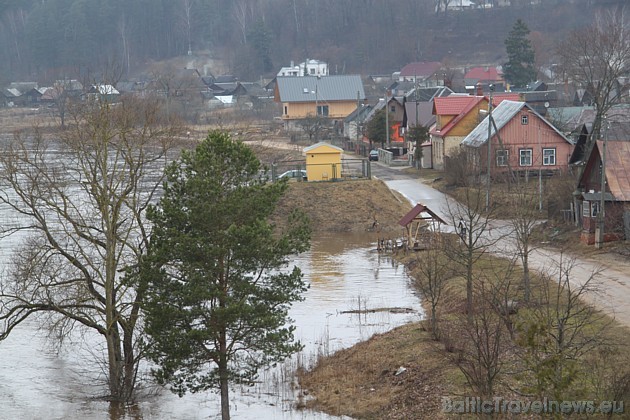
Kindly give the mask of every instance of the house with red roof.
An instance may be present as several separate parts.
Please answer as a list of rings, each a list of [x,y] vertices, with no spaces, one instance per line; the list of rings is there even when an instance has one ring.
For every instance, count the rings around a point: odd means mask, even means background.
[[[435,98],[432,112],[436,115],[436,122],[429,132],[431,139],[433,168],[438,169],[444,169],[445,158],[450,157],[459,150],[461,142],[469,133],[475,129],[487,114],[489,97],[480,95],[475,96],[469,95],[453,94],[447,97]],[[519,95],[514,93],[502,93],[493,95],[492,103],[494,108],[506,100],[519,101]]]
[[[453,154],[458,151],[461,142],[465,136],[469,133],[479,124],[480,119],[480,111],[488,108],[488,99],[483,96],[476,96],[456,94],[452,94],[446,97],[435,98],[433,104],[433,113],[436,117],[436,122],[429,132],[431,138],[432,150],[432,162],[435,169],[444,169],[445,158]]]
[[[441,62],[414,62],[406,65],[402,68],[399,74],[399,81],[404,82],[402,81],[414,82],[420,87],[429,87],[444,86],[444,76],[441,70]]]
[[[464,82],[467,90],[475,89],[477,83],[481,83],[482,85],[493,84],[500,84],[505,83],[501,72],[495,67],[474,67],[464,74]]]

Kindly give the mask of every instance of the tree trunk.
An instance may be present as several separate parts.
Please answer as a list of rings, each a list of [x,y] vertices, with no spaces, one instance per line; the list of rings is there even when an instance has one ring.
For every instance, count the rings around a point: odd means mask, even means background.
[[[111,318],[109,311],[107,312],[107,321],[110,326],[107,331],[106,338],[108,361],[108,372],[109,374],[108,383],[110,394],[110,398],[115,401],[121,401],[121,391],[123,379],[123,367],[120,344],[120,339],[117,327],[115,324],[110,324]]]
[[[466,286],[466,294],[467,298],[466,303],[466,312],[470,321],[472,319],[473,303],[473,255],[472,251],[469,246],[467,269]],[[472,239],[466,238],[469,239],[472,243]]]
[[[225,329],[221,333],[219,346],[220,350],[218,367],[220,384],[221,406],[221,416],[222,420],[230,420],[229,395],[228,380],[227,357],[227,349]]]
[[[524,294],[524,299],[526,303],[529,303],[530,299],[530,280],[528,264],[528,250],[526,247],[523,257],[523,272]]]
[[[124,365],[124,376],[122,393],[123,391],[124,401],[131,401],[133,398],[133,392],[135,387],[136,367],[133,346],[133,335],[132,331],[125,331],[123,341]]]
[[[439,336],[438,329],[436,312],[437,308],[437,303],[433,303],[432,305],[431,314],[431,326],[432,332],[434,339],[439,340]]]

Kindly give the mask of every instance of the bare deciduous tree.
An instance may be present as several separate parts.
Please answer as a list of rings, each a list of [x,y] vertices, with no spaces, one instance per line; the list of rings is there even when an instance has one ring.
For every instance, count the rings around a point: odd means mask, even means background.
[[[589,274],[585,280],[578,282],[573,273],[577,268],[574,259],[561,259],[553,273],[542,277],[534,305],[530,305],[527,317],[520,320],[518,344],[523,348],[521,356],[526,371],[524,383],[530,383],[524,391],[540,397],[550,396],[561,401],[565,393],[582,374],[585,368],[579,360],[602,344],[606,329],[612,321],[587,303],[586,298],[597,290],[597,271]]]
[[[494,394],[497,381],[504,365],[506,344],[509,338],[503,321],[494,308],[493,302],[496,296],[492,286],[486,279],[478,279],[475,283],[475,311],[460,323],[461,331],[461,345],[456,361],[459,368],[475,392],[486,398],[491,398]]]
[[[535,226],[540,222],[540,212],[537,208],[539,198],[528,189],[527,185],[518,183],[514,186],[511,192],[511,204],[513,217],[510,219],[513,229],[517,254],[521,261],[523,269],[523,279],[524,301],[529,303],[531,291],[530,281],[529,258],[531,254],[535,249],[533,235]]]
[[[565,75],[565,80],[572,81],[578,84],[592,94],[596,113],[595,118],[587,147],[591,147],[594,141],[601,138],[601,130],[604,117],[614,104],[619,103],[624,91],[619,88],[619,78],[627,74],[630,67],[630,30],[625,9],[600,13],[592,24],[585,28],[581,27],[571,32],[564,41],[559,44],[558,52]]]
[[[317,140],[322,131],[328,126],[328,121],[327,119],[317,115],[308,115],[308,116],[298,121],[297,123],[308,137],[312,143],[313,139]]]
[[[0,339],[6,338],[12,330],[31,317],[48,322],[57,337],[63,337],[80,327],[100,335],[104,341],[103,362],[106,368],[109,397],[115,401],[130,401],[133,397],[138,364],[141,357],[140,338],[142,329],[139,320],[143,291],[130,287],[125,275],[137,269],[138,261],[148,244],[149,229],[145,222],[145,210],[161,185],[167,153],[178,133],[177,127],[163,125],[157,103],[124,102],[113,106],[96,100],[71,110],[71,123],[58,141],[43,138],[41,134],[17,135],[0,156],[0,202],[15,214],[15,224],[1,228],[4,237],[21,232],[27,238],[9,264],[11,274],[0,281]]]
[[[473,270],[475,264],[487,250],[508,234],[510,232],[503,230],[496,230],[491,234],[491,228],[490,221],[494,218],[495,210],[492,206],[485,212],[485,201],[484,188],[481,181],[473,182],[463,190],[462,196],[458,198],[462,204],[448,202],[447,214],[450,222],[455,228],[461,240],[448,248],[447,252],[451,261],[462,268],[463,274],[466,280],[466,312],[471,315],[473,311],[473,284],[474,276]]]
[[[442,301],[442,297],[448,280],[452,277],[453,271],[451,267],[451,263],[444,253],[444,247],[442,243],[442,238],[438,238],[439,233],[432,234],[428,248],[417,256],[417,262],[414,272],[416,280],[415,284],[422,296],[430,304],[430,321],[431,333],[437,341],[440,337],[437,314],[438,307]]]

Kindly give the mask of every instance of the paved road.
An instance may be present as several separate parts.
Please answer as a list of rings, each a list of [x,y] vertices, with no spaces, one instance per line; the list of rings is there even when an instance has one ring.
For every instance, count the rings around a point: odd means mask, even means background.
[[[558,268],[561,263],[567,264],[570,260],[573,266],[571,273],[571,283],[577,286],[583,284],[595,273],[599,292],[590,295],[587,300],[603,311],[614,316],[621,323],[630,327],[630,261],[608,258],[594,259],[564,254],[555,249],[537,248],[530,255],[530,268],[552,276],[557,275]],[[451,198],[433,188],[423,180],[413,178],[407,175],[398,168],[389,168],[378,163],[372,164],[372,173],[374,177],[383,180],[389,188],[398,192],[404,196],[414,205],[418,203],[426,205],[446,221],[452,223],[451,210],[456,204]],[[516,248],[509,221],[491,221],[492,228],[489,236],[496,238],[501,237],[495,245],[489,248],[493,253],[508,258],[516,255]]]

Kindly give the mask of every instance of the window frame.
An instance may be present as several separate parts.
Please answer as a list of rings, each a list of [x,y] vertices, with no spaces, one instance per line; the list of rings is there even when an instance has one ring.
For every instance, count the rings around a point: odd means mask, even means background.
[[[519,166],[524,167],[529,167],[533,166],[533,149],[531,148],[522,148],[524,149],[519,149]],[[523,159],[527,157],[525,154],[526,152],[529,156],[528,155],[529,161],[529,163],[523,163]]]
[[[509,158],[509,149],[497,149],[495,158],[497,167],[504,167],[508,166]]]
[[[556,166],[556,148],[543,148],[542,151],[543,157],[542,155],[543,166]],[[549,156],[545,156],[545,152],[547,152],[549,151],[553,152],[553,154]],[[549,164],[548,157],[552,157],[554,162],[550,163]]]
[[[326,117],[330,116],[329,115],[329,106],[327,105],[317,105],[317,109],[316,110],[317,116]]]
[[[527,114],[523,114],[522,116],[521,114],[521,124],[524,125],[528,125],[529,119]]]

